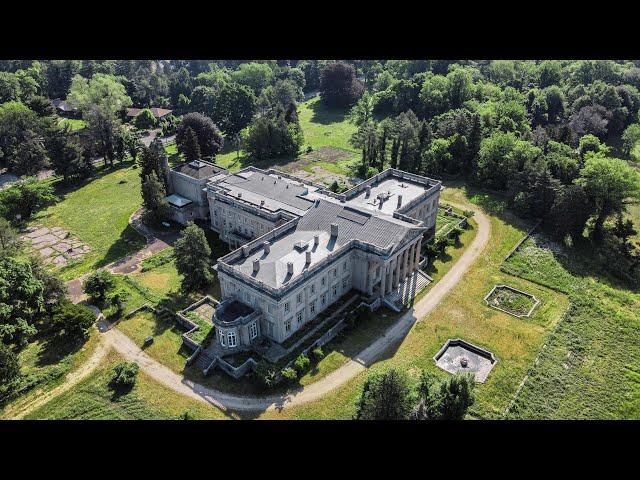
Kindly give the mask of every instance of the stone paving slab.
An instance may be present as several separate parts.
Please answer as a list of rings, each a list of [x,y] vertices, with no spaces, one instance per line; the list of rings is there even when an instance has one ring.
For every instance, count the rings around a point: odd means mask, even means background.
[[[65,266],[71,261],[78,260],[91,251],[91,248],[77,238],[71,236],[70,232],[61,227],[48,228],[37,224],[26,229],[26,233],[22,236],[24,240],[31,244],[32,248],[37,251],[44,260],[46,264],[52,264],[61,267]]]

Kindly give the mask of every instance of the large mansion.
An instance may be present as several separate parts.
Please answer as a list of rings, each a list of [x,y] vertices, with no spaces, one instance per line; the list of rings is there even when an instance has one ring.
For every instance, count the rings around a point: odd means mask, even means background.
[[[168,198],[176,221],[183,223],[195,219],[206,220],[214,231],[235,250],[219,259],[216,266],[221,288],[221,302],[214,315],[218,347],[229,352],[245,348],[265,337],[277,343],[283,342],[349,291],[356,290],[373,305],[382,305],[403,280],[418,274],[422,242],[430,239],[434,232],[441,185],[439,181],[394,169],[388,169],[341,194],[335,194],[324,187],[281,172],[250,167],[233,174],[208,162],[194,161],[171,169],[165,164]]]

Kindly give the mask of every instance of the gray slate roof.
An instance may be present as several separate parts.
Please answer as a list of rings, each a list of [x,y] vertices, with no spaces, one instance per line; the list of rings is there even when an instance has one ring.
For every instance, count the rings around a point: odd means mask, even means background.
[[[173,168],[173,171],[181,173],[195,179],[207,179],[219,173],[226,173],[225,169],[216,165],[200,160],[196,160],[196,161],[185,163]]]

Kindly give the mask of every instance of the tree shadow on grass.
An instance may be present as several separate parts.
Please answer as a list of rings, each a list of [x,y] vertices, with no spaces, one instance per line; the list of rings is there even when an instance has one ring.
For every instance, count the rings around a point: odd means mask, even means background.
[[[131,225],[127,225],[127,226],[120,236],[109,248],[103,257],[93,265],[97,268],[103,267],[127,256],[134,254],[146,246],[146,239],[131,227]]]
[[[349,108],[331,107],[326,106],[320,98],[309,106],[313,113],[310,122],[324,125],[328,125],[345,121]]]
[[[39,351],[36,366],[43,367],[58,363],[67,357],[79,351],[88,339],[88,337],[78,338],[70,337],[51,329],[36,335],[42,340],[42,347]]]

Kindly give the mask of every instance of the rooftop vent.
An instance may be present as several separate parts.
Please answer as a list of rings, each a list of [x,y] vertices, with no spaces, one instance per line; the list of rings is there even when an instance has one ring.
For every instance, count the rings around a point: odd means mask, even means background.
[[[203,168],[206,164],[202,162],[199,160],[194,160],[190,162],[189,161],[189,166],[190,166],[197,169]]]
[[[270,243],[269,241],[265,241],[263,242],[264,252],[265,254],[269,254],[270,252]]]
[[[247,245],[243,245],[242,248],[243,257],[245,257],[245,258],[249,256],[249,246]]]
[[[293,262],[287,262],[287,272],[289,275],[293,275],[294,270],[294,266]]]
[[[308,251],[306,253],[306,265],[309,265],[311,262],[311,253],[312,252]]]
[[[365,198],[369,198],[371,194],[371,188],[372,187],[368,186],[367,185],[366,190]]]
[[[259,271],[260,267],[260,262],[258,259],[254,259],[256,260],[253,260],[253,272],[256,273]]]
[[[332,223],[331,226],[331,237],[337,237],[338,233],[338,224],[336,223]]]
[[[301,240],[296,242],[295,241],[294,248],[298,251],[305,251],[308,246],[309,245],[305,242]]]
[[[264,206],[265,202],[265,200],[261,200],[260,205],[260,206]]]
[[[398,195],[397,206],[397,208],[400,208],[402,204],[402,195]]]
[[[242,193],[240,192],[238,192],[237,195],[238,198],[241,198],[242,197]]]
[[[314,235],[314,246],[318,246],[319,244],[319,235],[315,234],[317,235]]]

